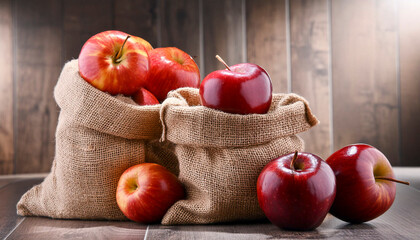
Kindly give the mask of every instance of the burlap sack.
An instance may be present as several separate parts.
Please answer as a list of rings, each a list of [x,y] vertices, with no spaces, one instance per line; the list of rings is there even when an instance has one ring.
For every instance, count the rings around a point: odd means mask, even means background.
[[[51,172],[41,184],[34,187],[23,195],[17,206],[18,214],[26,216],[45,216],[54,218],[79,219],[100,219],[119,220],[125,218],[116,203],[116,189],[117,183],[123,171],[131,166],[145,161],[146,148],[145,141],[159,138],[162,130],[159,115],[160,105],[150,106],[137,106],[130,98],[122,97],[114,97],[91,86],[79,76],[77,60],[73,60],[65,65],[54,91],[54,98],[61,109],[56,132],[56,150]],[[177,165],[176,161],[173,165]]]
[[[319,122],[311,112],[306,101],[300,96],[293,94],[274,94],[272,104],[267,114],[240,115],[230,114],[200,106],[199,94],[197,89],[183,88],[170,93],[168,98],[162,103],[161,116],[163,127],[162,140],[167,140],[175,144],[175,152],[179,162],[179,179],[184,184],[187,195],[186,199],[177,202],[168,210],[161,223],[166,225],[177,224],[202,224],[235,221],[246,221],[264,218],[264,214],[258,204],[256,186],[258,176],[264,166],[271,160],[281,155],[295,151],[302,151],[304,147],[303,142],[296,134],[307,130]]]

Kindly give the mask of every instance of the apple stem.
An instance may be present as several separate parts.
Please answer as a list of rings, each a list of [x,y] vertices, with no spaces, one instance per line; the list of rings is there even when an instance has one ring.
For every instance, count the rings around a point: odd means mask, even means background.
[[[291,162],[290,167],[293,171],[295,171],[295,167],[294,164],[298,156],[298,151],[295,151],[293,158]]]
[[[230,68],[225,61],[218,55],[214,56],[223,64],[224,64],[226,68],[230,71],[232,70]]]
[[[127,41],[131,36],[129,34],[124,41],[122,45],[117,53],[114,57],[114,61],[117,63],[121,62],[120,57],[121,59],[122,51]]]
[[[376,180],[385,180],[394,182],[402,184],[409,185],[409,182],[397,180],[392,178],[384,177],[375,177]]]

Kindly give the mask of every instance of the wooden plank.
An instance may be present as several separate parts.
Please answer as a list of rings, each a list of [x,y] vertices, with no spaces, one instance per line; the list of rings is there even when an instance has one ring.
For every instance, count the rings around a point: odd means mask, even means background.
[[[16,60],[15,69],[15,85],[16,89],[15,102],[16,109],[15,128],[15,153],[16,173],[45,172],[50,170],[54,154],[54,136],[57,123],[58,113],[57,107],[53,98],[53,89],[57,80],[62,67],[61,54],[61,25],[62,19],[61,2],[52,0],[41,0],[34,4],[29,0],[13,0],[16,23],[15,56]]]
[[[229,224],[207,225],[192,225],[172,226],[150,225],[148,230],[147,239],[296,239],[322,239],[326,238],[341,239],[416,239],[420,234],[420,228],[416,227],[420,225],[420,192],[407,186],[397,185],[397,196],[393,205],[385,214],[365,224],[348,224],[330,215],[323,222],[315,231],[302,232],[290,231],[284,231],[269,223]]]
[[[28,179],[15,182],[8,185],[0,189],[0,197],[1,201],[0,208],[0,239],[4,239],[16,226],[22,222],[24,218],[17,215],[16,212],[16,205],[22,195],[33,186],[40,183],[44,179],[40,178],[35,178],[33,179]]]
[[[74,58],[78,58],[81,49],[84,43],[92,36],[100,32],[113,29],[113,17],[112,0],[100,1],[102,0],[91,0],[87,1],[83,0],[76,0],[72,1],[63,1],[63,62],[68,61]]]
[[[159,47],[158,38],[158,15],[159,11],[158,6],[158,1],[152,0],[114,0],[114,28],[121,31],[141,37],[149,42],[153,47]]]
[[[11,183],[20,180],[17,178],[0,178],[0,189]]]
[[[375,146],[387,156],[393,165],[400,165],[398,141],[399,137],[398,126],[398,97],[396,89],[397,83],[397,44],[397,30],[395,0],[363,0],[351,1],[340,0],[331,2],[332,13],[332,73],[334,150],[338,149],[348,144],[362,142]]]
[[[419,142],[418,137],[420,134],[420,83],[420,47],[418,43],[420,42],[420,31],[418,23],[420,8],[420,1],[403,0],[398,2],[399,6],[399,24],[400,68],[400,87],[401,109],[401,165],[410,166],[420,166],[420,160],[417,155]]]
[[[309,101],[311,109],[320,121],[320,124],[311,130],[300,135],[305,140],[305,151],[315,153],[325,159],[330,155],[331,142],[330,139],[331,130],[330,119],[330,112],[331,108],[330,97],[329,70],[329,57],[330,51],[328,35],[329,29],[328,14],[328,4],[327,0],[299,0],[297,1],[290,1],[290,30],[291,52],[291,60],[292,92],[302,95]]]
[[[13,143],[14,139],[13,132],[13,94],[14,90],[13,83],[13,52],[12,29],[12,4],[11,0],[0,0],[0,51],[3,55],[0,59],[0,103],[0,174],[12,174],[14,169],[14,150]]]
[[[144,225],[133,222],[125,221],[127,222],[109,221],[92,221],[70,220],[61,220],[46,218],[28,217],[11,233],[8,239],[64,239],[101,239],[105,240],[110,239],[114,240],[123,239],[131,240],[132,239],[144,239],[148,225]]]
[[[246,0],[246,25],[247,61],[259,65],[265,69],[269,74],[273,84],[273,92],[278,93],[284,93],[288,91],[287,68],[287,55],[286,32],[286,0],[270,0],[266,1],[250,0]]]
[[[404,181],[408,181],[410,183],[410,187],[417,188],[415,189],[420,190],[420,167],[393,167],[394,172],[395,176],[396,179]]]
[[[161,36],[162,40],[161,47],[176,47],[184,51],[193,57],[198,66],[200,67],[199,57],[200,55],[200,51],[199,20],[199,1],[181,0],[180,1],[162,0],[160,8]]]
[[[212,1],[203,1],[202,13],[203,23],[203,40],[204,54],[203,58],[204,64],[204,73],[203,78],[209,73],[220,69],[224,69],[224,67],[215,57],[216,54],[220,55],[229,65],[241,63],[246,61],[245,46],[245,34],[243,18],[243,0],[216,0]]]

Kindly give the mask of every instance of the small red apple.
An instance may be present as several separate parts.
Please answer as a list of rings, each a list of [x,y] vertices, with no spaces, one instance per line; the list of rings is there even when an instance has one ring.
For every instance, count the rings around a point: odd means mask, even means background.
[[[132,36],[120,31],[105,31],[92,36],[83,46],[78,59],[79,71],[81,77],[95,87],[105,92],[115,95],[119,94],[132,95],[142,87],[145,83],[149,66],[147,50],[151,49],[151,45],[146,41],[138,37]]]
[[[200,76],[199,69],[192,57],[180,49],[173,47],[167,47],[165,48],[157,48],[149,51],[149,65],[150,67],[145,88],[155,95],[158,100],[162,101],[167,97],[167,93],[172,90],[183,87],[189,87],[198,88],[200,83]]]
[[[285,155],[273,160],[266,165],[260,174],[257,183],[257,193],[260,206],[269,220],[278,227],[291,230],[311,230],[317,228],[322,222],[326,216],[334,200],[336,190],[335,177],[333,172],[326,162],[316,155],[308,153],[295,153]]]
[[[235,65],[229,67],[219,56],[216,56],[226,67],[228,69],[215,71],[207,75],[201,83],[199,92],[200,94],[202,105],[211,108],[220,110],[228,113],[243,114],[253,114],[251,113],[262,114],[267,113],[270,107],[272,98],[272,85],[270,77],[264,69],[257,65],[249,63],[243,63]]]
[[[137,104],[142,105],[154,105],[159,104],[159,102],[154,95],[145,89],[143,88],[140,89],[140,90],[135,93],[132,97],[132,98]]]
[[[395,181],[402,183],[409,184],[408,183],[395,180],[391,165],[385,155],[375,148],[366,144],[354,144],[346,146],[332,154],[326,161],[332,168],[336,177],[337,187],[336,198],[331,208],[330,213],[341,220],[353,223],[362,223],[373,219],[379,216],[388,210],[391,206],[395,198],[396,192]]]
[[[122,175],[118,183],[116,194],[116,198],[118,206],[125,216],[131,220],[142,223],[154,223],[160,221],[169,208],[177,201],[183,198],[185,194],[184,189],[177,177],[162,166],[154,163],[142,163],[128,168]]]

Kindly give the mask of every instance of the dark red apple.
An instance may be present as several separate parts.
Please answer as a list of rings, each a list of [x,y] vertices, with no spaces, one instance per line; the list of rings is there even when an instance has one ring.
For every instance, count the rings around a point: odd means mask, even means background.
[[[142,163],[128,168],[121,176],[117,186],[116,197],[118,206],[125,216],[131,220],[142,223],[154,223],[160,221],[169,208],[176,202],[185,196],[184,188],[176,176],[160,165],[152,163]]]
[[[335,177],[333,172],[326,162],[316,155],[308,153],[297,153],[297,152],[282,156],[269,162],[264,168],[259,176],[257,183],[257,191],[259,204],[268,219],[277,226],[284,229],[295,230],[311,230],[317,228],[325,218],[334,200],[336,190]]]
[[[159,102],[154,95],[145,89],[143,88],[140,89],[140,90],[135,93],[132,97],[132,98],[137,104],[142,105],[154,105],[159,104]]]
[[[336,177],[337,191],[335,200],[331,208],[330,213],[341,220],[353,223],[362,223],[373,219],[379,216],[388,210],[391,206],[395,198],[396,192],[395,182],[393,171],[391,165],[385,155],[372,146],[365,144],[355,144],[346,146],[332,154],[326,161],[332,168]]]
[[[151,49],[151,45],[146,41],[138,37],[132,36],[120,31],[105,31],[91,37],[83,46],[78,59],[79,71],[81,77],[95,87],[105,92],[115,95],[119,94],[128,95],[132,95],[142,87],[145,83],[149,66],[147,50]]]
[[[223,111],[228,113],[241,114],[262,114],[267,113],[270,107],[272,98],[272,85],[270,77],[264,69],[257,65],[249,63],[243,63],[231,66],[230,67],[219,58],[221,57],[215,56],[226,65],[226,70],[219,70],[212,72],[205,77],[200,86],[199,94],[200,94],[202,105],[211,108]]]
[[[157,48],[149,51],[149,65],[150,67],[145,88],[151,92],[160,102],[166,98],[168,92],[182,87],[189,87],[198,88],[200,83],[200,76],[199,69],[192,57],[185,52],[175,47],[167,47],[165,48]]]

